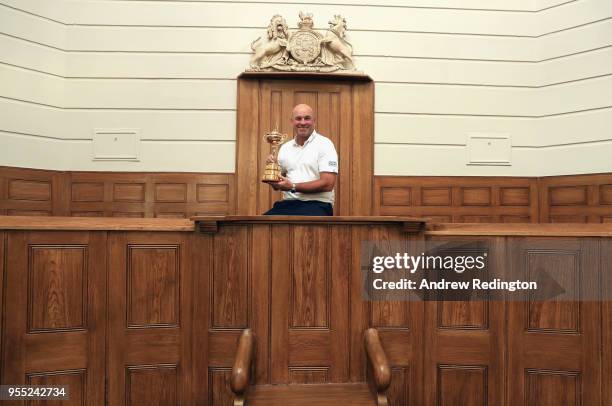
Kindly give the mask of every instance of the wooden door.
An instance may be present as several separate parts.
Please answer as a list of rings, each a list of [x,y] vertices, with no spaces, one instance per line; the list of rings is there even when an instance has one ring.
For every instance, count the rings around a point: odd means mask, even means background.
[[[524,280],[537,280],[539,274],[546,272],[560,284],[565,291],[555,299],[542,302],[525,297],[525,302],[508,302],[508,339],[507,343],[508,361],[508,405],[535,406],[549,406],[564,405],[573,406],[600,405],[601,368],[599,352],[601,347],[601,307],[598,301],[600,287],[598,242],[588,238],[570,239],[523,238],[514,240],[517,245],[512,248],[510,265],[514,275],[521,275]]]
[[[276,128],[291,138],[293,134],[290,119],[293,106],[300,103],[309,104],[314,110],[317,117],[316,130],[333,141],[339,156],[339,174],[335,188],[336,196],[334,208],[334,215],[370,215],[372,206],[373,160],[373,87],[371,82],[305,80],[239,79],[239,86],[236,175],[237,179],[237,215],[258,215],[269,209],[275,201],[280,200],[280,194],[261,182],[266,157],[270,154],[270,146],[262,138],[264,134]]]
[[[104,405],[106,266],[105,254],[106,232],[11,232],[8,236],[7,249],[5,299],[5,316],[3,333],[2,372],[2,385],[65,385],[69,387],[69,400],[60,402],[65,406]],[[22,401],[6,402],[21,406]]]
[[[490,300],[488,295],[480,298],[466,301],[456,300],[438,300],[425,302],[424,361],[424,405],[464,405],[469,406],[504,405],[504,366],[505,302],[498,300]],[[487,251],[487,266],[482,274],[471,273],[469,277],[481,278],[486,281],[495,278],[503,278],[506,260],[504,246],[505,240],[501,237],[450,237],[438,238],[434,237],[428,240],[432,243],[455,243],[456,248],[447,249],[443,255],[455,255],[478,256]],[[473,244],[464,244],[470,240]]]
[[[351,253],[350,226],[300,225],[273,226],[271,262],[271,342],[270,365],[271,383],[320,383],[349,381],[349,284],[350,262],[345,260]],[[275,255],[275,251],[289,252]]]
[[[109,285],[115,288],[108,291],[108,362],[107,369],[108,405],[191,405],[194,390],[191,383],[192,369],[191,331],[192,287],[190,253],[190,239],[183,234],[173,233],[114,233],[109,236]]]

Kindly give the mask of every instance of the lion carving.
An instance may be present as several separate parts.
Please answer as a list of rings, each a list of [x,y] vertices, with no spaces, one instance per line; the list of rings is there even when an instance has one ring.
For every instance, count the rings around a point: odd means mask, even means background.
[[[324,63],[328,65],[338,65],[342,66],[346,69],[354,69],[354,66],[352,58],[352,46],[345,38],[347,28],[346,24],[346,20],[339,15],[334,15],[334,19],[329,22],[330,27],[325,37],[322,41],[322,51],[321,58]]]
[[[257,70],[275,65],[282,60],[287,58],[287,48],[289,33],[289,28],[284,18],[279,15],[273,15],[267,29],[267,39],[258,38],[251,43],[251,48],[254,52],[250,62],[251,69]]]

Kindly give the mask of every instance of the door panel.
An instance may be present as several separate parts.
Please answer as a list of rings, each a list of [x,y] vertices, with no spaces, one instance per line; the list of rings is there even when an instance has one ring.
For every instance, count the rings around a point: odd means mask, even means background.
[[[555,405],[600,405],[600,389],[601,369],[599,361],[599,354],[601,343],[601,304],[588,298],[598,297],[593,293],[599,291],[599,263],[598,246],[595,241],[587,238],[574,239],[516,238],[516,244],[511,253],[510,264],[513,275],[519,275],[526,280],[537,280],[540,273],[545,272],[563,287],[564,292],[555,298],[544,302],[525,296],[525,302],[508,302],[508,342],[509,384],[508,405],[542,406]]]
[[[332,258],[345,257],[350,251],[350,226],[329,228],[325,226],[275,226],[272,238],[272,291],[271,338],[271,383],[302,383],[347,382],[350,351],[348,351],[349,329],[348,277],[350,269],[346,261],[341,262]],[[289,251],[288,255],[275,255],[274,250]]]
[[[109,284],[116,288],[109,290],[108,377],[108,400],[111,405],[191,405],[191,313],[192,293],[190,248],[189,239],[184,234],[172,233],[114,233],[109,236]]]
[[[70,399],[61,403],[68,405],[104,405],[104,383],[105,347],[106,235],[102,232],[11,232],[8,239],[6,279],[5,322],[3,337],[4,344],[2,358],[3,384],[52,385],[68,385]]]

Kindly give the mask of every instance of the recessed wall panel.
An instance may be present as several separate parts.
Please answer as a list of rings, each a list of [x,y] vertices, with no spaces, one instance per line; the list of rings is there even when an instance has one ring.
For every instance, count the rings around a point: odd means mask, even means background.
[[[248,263],[249,249],[249,230],[245,227],[226,227],[214,236],[214,255],[212,277],[211,311],[212,328],[246,328],[248,324],[249,282],[249,267]]]
[[[491,189],[487,187],[465,187],[461,188],[462,198],[462,205],[467,206],[487,206],[491,204]]]
[[[289,377],[290,383],[295,384],[323,384],[329,381],[329,367],[289,367]]]
[[[549,187],[549,193],[550,205],[553,206],[582,205],[587,205],[587,186],[560,186],[558,187]]]
[[[448,329],[488,329],[488,302],[484,301],[440,301],[437,306],[438,310],[438,327]]]
[[[487,393],[488,389],[487,384],[488,379],[486,366],[446,365],[438,365],[438,400],[437,404],[443,406],[465,405],[474,406],[487,406]]]
[[[144,202],[145,196],[145,183],[115,183],[113,186],[113,201],[120,202]]]
[[[526,406],[581,406],[581,373],[570,371],[529,370],[525,370],[526,392]]]
[[[503,206],[530,206],[530,189],[526,187],[501,187],[500,190],[500,204]]]
[[[165,184],[159,183],[155,185],[155,202],[186,202],[187,198],[187,185],[180,183],[167,183]]]
[[[126,406],[172,406],[179,405],[178,392],[178,368],[176,365],[148,366],[130,366],[126,368]]]
[[[70,370],[35,373],[28,373],[26,379],[27,385],[54,386],[68,386],[69,399],[65,400],[49,401],[34,401],[28,402],[28,406],[37,406],[48,405],[56,403],[62,406],[87,406],[92,403],[88,402],[86,389],[87,377],[87,370]]]
[[[29,252],[28,287],[28,332],[81,329],[86,328],[87,284],[87,248],[83,246],[30,246]]]
[[[198,184],[197,187],[197,202],[227,202],[229,198],[229,190],[228,185]]]
[[[542,301],[530,294],[527,305],[527,329],[531,331],[572,332],[580,332],[581,307],[580,302],[580,277],[579,254],[575,252],[558,250],[540,251],[527,251],[526,263],[527,267],[527,280],[534,281],[540,281],[540,286],[558,286],[559,290],[554,299]]]
[[[327,253],[328,241],[327,231],[325,227],[317,226],[296,226],[293,231],[292,249],[293,257],[293,265],[291,269],[292,276],[291,315],[291,327],[329,327],[329,307],[330,279]]]
[[[381,190],[382,204],[386,206],[411,206],[411,188],[386,187]]]
[[[104,202],[104,183],[89,183],[83,182],[75,183],[77,182],[71,184],[71,200],[74,202]]]
[[[233,395],[230,388],[231,368],[210,368],[208,373],[209,405],[214,406],[229,406],[233,404]]]
[[[51,200],[51,191],[52,189],[51,182],[47,181],[26,180],[18,179],[8,179],[8,199],[15,200],[46,201]]]
[[[451,206],[451,187],[421,187],[421,205],[426,206]]]
[[[128,299],[127,303],[128,327],[163,326],[177,326],[179,322],[179,304],[180,296],[179,281],[180,275],[179,246],[158,246],[130,245],[128,249],[127,290]]]

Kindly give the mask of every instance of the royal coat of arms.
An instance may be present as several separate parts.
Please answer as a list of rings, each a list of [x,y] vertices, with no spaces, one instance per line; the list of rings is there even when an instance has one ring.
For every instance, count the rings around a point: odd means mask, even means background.
[[[352,59],[352,46],[345,38],[347,28],[345,19],[339,15],[335,15],[333,20],[329,21],[330,27],[324,36],[313,29],[314,24],[312,14],[300,12],[297,32],[290,33],[285,19],[279,15],[273,16],[267,29],[267,39],[259,38],[252,42],[251,46],[253,53],[248,71],[279,71],[312,72],[354,71],[355,69]]]

